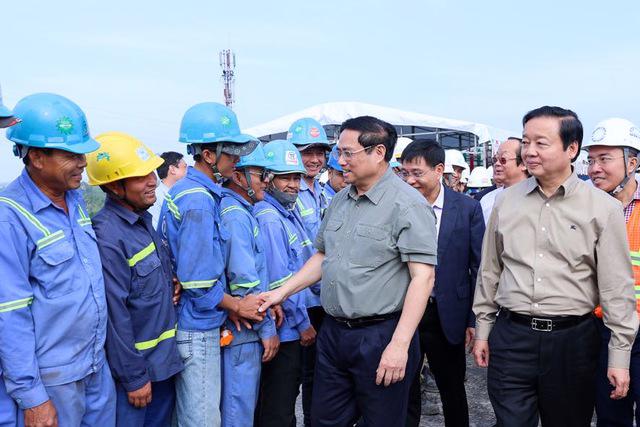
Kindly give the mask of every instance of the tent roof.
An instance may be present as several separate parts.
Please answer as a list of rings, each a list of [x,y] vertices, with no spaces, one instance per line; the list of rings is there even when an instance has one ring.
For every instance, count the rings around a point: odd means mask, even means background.
[[[505,140],[516,133],[482,124],[434,116],[365,103],[355,102],[331,102],[317,105],[273,120],[247,129],[243,132],[260,137],[287,132],[290,125],[296,120],[302,117],[310,117],[315,119],[323,125],[339,125],[347,119],[364,115],[369,115],[373,116],[397,126],[410,126],[432,128],[442,131],[459,131],[466,132],[476,135],[479,143],[495,140]]]

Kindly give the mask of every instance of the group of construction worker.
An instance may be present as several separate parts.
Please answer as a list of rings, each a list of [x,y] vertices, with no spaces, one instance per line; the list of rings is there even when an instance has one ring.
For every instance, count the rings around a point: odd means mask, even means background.
[[[0,273],[5,277],[0,288],[0,426],[295,426],[295,404],[301,389],[305,425],[324,425],[311,416],[317,356],[315,340],[328,316],[333,323],[344,322],[346,330],[358,329],[358,320],[327,315],[321,299],[322,279],[295,293],[301,271],[319,271],[315,243],[328,225],[322,221],[335,195],[348,187],[342,165],[350,158],[383,144],[350,151],[330,142],[320,122],[306,117],[291,123],[286,139],[264,142],[241,132],[235,112],[215,102],[198,103],[184,112],[178,136],[194,163],[166,192],[156,219],[147,211],[157,203],[157,170],[165,161],[132,135],[112,130],[92,138],[83,110],[71,100],[57,94],[39,93],[22,98],[12,111],[0,103],[0,122],[25,168],[0,194]],[[407,141],[390,161],[382,150],[380,160],[417,190],[424,173],[408,168],[424,157],[427,170],[438,170],[436,185],[463,193],[471,180],[473,188],[488,188],[475,198],[490,200],[489,206],[468,202],[492,231],[504,223],[497,212],[512,193],[543,173],[536,162],[528,164],[535,173],[530,179],[520,147],[530,150],[535,137],[525,134],[525,141],[512,137],[493,157],[495,182],[492,188],[485,171],[476,185],[461,151],[444,151],[436,141]],[[589,152],[589,176],[593,185],[619,201],[624,210],[629,252],[635,282],[625,292],[640,298],[640,193],[637,176],[640,130],[623,118],[602,121],[582,148]],[[598,425],[630,425],[640,420],[640,352],[614,328],[612,309],[627,310],[623,298],[611,303],[610,295],[595,312],[600,330],[598,371],[593,375]],[[485,309],[495,294],[489,295],[486,273],[493,266],[482,260],[474,309],[482,321],[482,334],[475,335],[475,316],[466,317],[459,338],[472,349],[478,365],[489,366],[489,344],[499,357],[495,336],[487,345]],[[104,207],[91,218],[79,190],[85,169],[90,186],[99,186],[106,196]],[[409,386],[418,368],[382,382],[372,371],[370,380],[380,387],[403,382],[401,400],[408,401]],[[491,394],[499,425],[519,425],[516,409],[500,407],[500,395]],[[533,320],[533,330],[541,333],[568,324],[563,317]],[[428,205],[429,227],[441,225],[442,198]],[[458,291],[464,313],[470,313],[475,283],[466,283],[468,290]],[[398,319],[394,312],[365,317],[364,325]],[[358,227],[358,234],[381,243],[375,227]],[[437,287],[428,304],[444,305],[447,293]],[[416,264],[436,266],[435,240],[428,244],[431,255]],[[527,121],[565,115],[546,109]],[[395,406],[377,402],[378,410],[395,413]],[[609,342],[616,346],[615,361],[607,360]],[[516,314],[506,303],[497,316]],[[329,231],[338,231],[343,223],[334,217]],[[281,293],[273,297],[294,276],[296,282]],[[459,425],[445,412],[446,425]],[[636,318],[626,323],[636,334]],[[327,169],[327,181],[322,185],[318,178]],[[405,425],[406,420],[396,416],[394,425]],[[542,421],[556,426],[548,414]],[[395,144],[395,133],[390,132],[391,147]]]

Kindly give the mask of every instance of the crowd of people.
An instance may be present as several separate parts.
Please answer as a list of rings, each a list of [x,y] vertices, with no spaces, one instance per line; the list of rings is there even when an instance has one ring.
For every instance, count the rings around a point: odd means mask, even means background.
[[[635,342],[640,306],[640,193],[637,175],[640,130],[627,120],[610,118],[599,123],[583,145],[583,127],[576,113],[559,107],[540,107],[524,115],[522,136],[502,141],[492,159],[492,183],[481,171],[474,175],[460,150],[445,150],[436,139],[421,137],[396,145],[398,137],[393,125],[367,115],[342,122],[336,142],[329,140],[320,122],[308,117],[293,122],[285,139],[264,143],[242,132],[235,113],[224,105],[205,101],[185,111],[178,136],[190,159],[175,150],[158,155],[134,136],[113,130],[92,138],[83,109],[62,95],[39,93],[22,98],[12,111],[0,103],[0,122],[25,168],[0,194],[0,271],[5,278],[0,290],[0,426],[295,426],[295,404],[301,392],[305,426],[419,426],[421,413],[421,369],[426,360],[439,390],[446,426],[470,426],[465,380],[467,350],[487,373],[487,390],[499,426],[590,426],[595,407],[599,426],[631,426],[640,422],[640,358]],[[90,184],[106,193],[104,207],[91,218],[79,190],[85,169]],[[579,178],[571,166],[582,149],[588,151],[589,183]]]

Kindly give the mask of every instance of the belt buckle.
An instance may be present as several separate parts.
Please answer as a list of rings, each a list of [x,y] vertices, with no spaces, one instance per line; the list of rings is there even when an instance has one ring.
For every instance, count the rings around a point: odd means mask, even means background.
[[[539,331],[548,332],[552,331],[553,325],[553,321],[549,319],[533,318],[532,317],[531,324],[531,328],[534,330]]]

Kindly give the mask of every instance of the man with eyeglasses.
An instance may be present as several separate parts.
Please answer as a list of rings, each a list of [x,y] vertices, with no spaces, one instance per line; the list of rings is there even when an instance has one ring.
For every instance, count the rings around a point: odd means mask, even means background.
[[[466,367],[465,347],[471,348],[475,329],[475,317],[471,308],[477,274],[480,262],[481,245],[485,227],[480,206],[477,201],[461,193],[455,192],[442,184],[442,175],[444,170],[445,152],[441,145],[432,139],[422,139],[410,143],[401,154],[402,175],[406,182],[421,193],[434,210],[437,218],[438,262],[435,272],[435,285],[418,328],[421,352],[427,359],[440,393],[446,426],[469,426],[468,406],[464,382]],[[409,399],[407,426],[419,426],[421,410],[420,374],[414,376]]]
[[[152,216],[152,225],[157,229],[161,208],[166,195],[174,184],[185,176],[187,171],[187,164],[184,159],[182,154],[172,151],[161,153],[160,156],[165,162],[156,169],[159,181],[156,191],[156,201],[153,206],[147,210]]]
[[[337,154],[348,187],[336,195],[326,211],[315,242],[317,253],[291,278],[281,287],[263,295],[262,311],[323,278],[321,302],[327,314],[317,340],[317,354],[312,405],[312,426],[352,426],[361,416],[366,426],[404,426],[406,421],[409,389],[420,360],[417,326],[424,312],[434,279],[434,267],[437,263],[435,215],[423,196],[396,176],[389,165],[397,138],[396,129],[391,125],[369,115],[346,120],[341,126]]]
[[[640,313],[640,238],[640,188],[635,173],[639,164],[638,155],[640,148],[640,129],[628,120],[617,118],[610,118],[597,124],[587,144],[583,147],[588,153],[588,174],[594,186],[606,192],[622,203],[633,270],[636,301],[636,310]],[[640,340],[636,337],[631,353],[630,372],[630,393],[622,399],[615,399],[607,372],[609,364],[607,348],[612,334],[601,320],[598,323],[602,336],[601,349],[596,380],[596,409],[599,426],[632,426],[635,417],[636,424],[640,426]],[[603,310],[599,308],[595,312],[598,319],[603,319]]]
[[[485,224],[487,224],[497,196],[505,189],[518,183],[524,180],[529,176],[521,156],[521,139],[516,137],[510,137],[508,140],[501,144],[496,154],[493,158],[494,176],[498,181],[502,183],[502,187],[498,187],[484,196],[480,201],[484,218]]]

